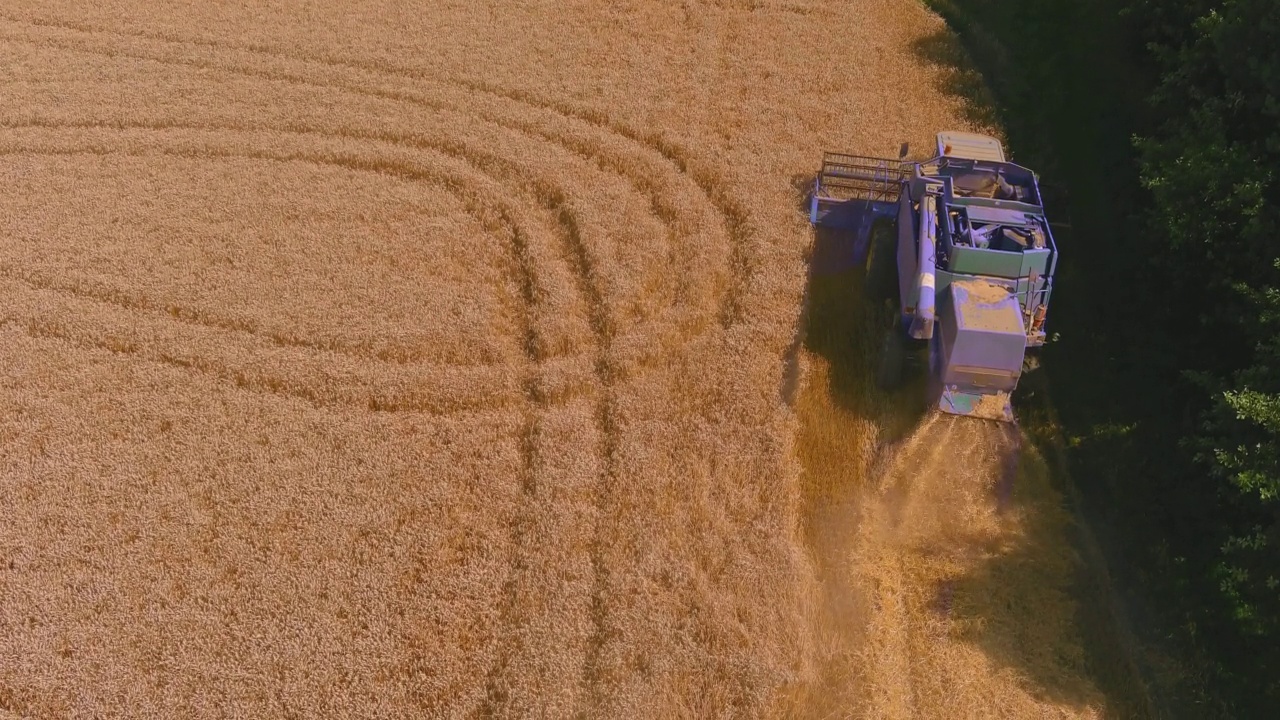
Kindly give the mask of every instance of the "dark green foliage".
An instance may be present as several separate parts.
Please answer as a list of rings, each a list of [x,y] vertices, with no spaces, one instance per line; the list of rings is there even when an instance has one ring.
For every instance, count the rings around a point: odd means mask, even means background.
[[[1064,339],[1046,350],[1046,365],[1069,444],[1069,464],[1143,643],[1161,656],[1176,656],[1182,672],[1170,674],[1149,663],[1158,706],[1177,717],[1271,717],[1280,705],[1280,290],[1280,24],[1280,3],[1275,0],[1129,0],[1122,13],[1106,0],[930,0],[956,30],[997,96],[995,111],[1019,160],[1070,191],[1072,231],[1059,233],[1064,255],[1049,324]]]
[[[1122,12],[1127,16],[1134,19],[1135,36],[1146,43],[1157,54],[1182,46],[1193,35],[1195,22],[1223,4],[1221,0],[1130,0]]]
[[[1269,0],[1229,0],[1217,3],[1158,3],[1146,0],[1143,6],[1164,5],[1200,13],[1184,35],[1168,34],[1173,42],[1158,51],[1165,75],[1153,98],[1166,120],[1140,141],[1142,179],[1153,196],[1149,246],[1166,241],[1171,252],[1160,258],[1160,274],[1171,289],[1184,288],[1181,301],[1167,293],[1169,308],[1197,321],[1187,327],[1187,341],[1171,349],[1210,398],[1195,436],[1183,445],[1194,451],[1196,466],[1207,472],[1219,494],[1217,554],[1208,572],[1216,589],[1224,642],[1249,660],[1235,669],[1227,662],[1228,682],[1275,699],[1280,696],[1280,523],[1280,326],[1280,296],[1270,287],[1280,280],[1276,259],[1280,254],[1280,53],[1280,4]],[[1165,323],[1171,327],[1179,318],[1166,312]]]
[[[1223,374],[1241,369],[1239,362],[1259,341],[1258,302],[1239,288],[1258,288],[1273,280],[1277,230],[1280,226],[1280,187],[1275,180],[1276,161],[1280,159],[1280,55],[1273,49],[1280,40],[1280,4],[1265,0],[1228,1],[1195,21],[1183,45],[1165,51],[1164,79],[1153,97],[1165,121],[1140,142],[1143,182],[1153,195],[1151,251],[1167,246],[1168,252],[1155,254],[1164,283],[1182,295],[1166,298],[1178,311],[1175,317],[1193,319],[1200,324],[1190,345],[1180,349],[1184,367]]]

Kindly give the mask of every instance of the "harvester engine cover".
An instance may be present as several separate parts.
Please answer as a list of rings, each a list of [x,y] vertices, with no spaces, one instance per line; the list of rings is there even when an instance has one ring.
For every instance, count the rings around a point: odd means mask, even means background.
[[[1023,365],[1026,335],[1018,301],[1009,288],[983,280],[952,282],[943,297],[938,316],[939,332],[935,335],[934,376],[941,385],[938,394],[939,407],[946,412],[995,420],[1012,421],[1012,413],[1009,398],[1018,383]]]

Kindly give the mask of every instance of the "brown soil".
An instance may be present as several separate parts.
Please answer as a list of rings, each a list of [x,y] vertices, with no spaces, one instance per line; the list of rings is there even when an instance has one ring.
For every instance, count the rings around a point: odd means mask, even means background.
[[[845,508],[844,532],[814,535],[827,585],[845,590],[841,600],[821,622],[826,677],[842,678],[801,697],[802,716],[872,718],[1104,718],[1106,703],[1088,676],[1079,631],[1075,626],[1076,605],[1065,587],[1079,561],[1066,541],[1069,518],[1048,483],[1047,467],[1029,443],[1021,443],[1015,426],[931,412],[904,439],[882,450],[863,474],[864,484],[847,486],[848,500],[830,505]]]

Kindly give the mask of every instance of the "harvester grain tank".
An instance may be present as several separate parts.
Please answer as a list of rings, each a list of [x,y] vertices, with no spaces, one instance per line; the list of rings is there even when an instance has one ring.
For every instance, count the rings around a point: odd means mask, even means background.
[[[874,297],[891,304],[893,321],[886,334],[880,378],[883,385],[895,385],[910,343],[927,345],[931,400],[944,412],[1012,422],[1009,398],[1019,381],[1028,350],[1042,346],[1046,341],[1045,323],[1057,262],[1057,248],[1042,203],[1038,176],[1032,171],[1008,161],[999,140],[971,133],[944,132],[937,135],[937,153],[930,161],[914,162],[827,152],[811,198],[811,220],[814,224],[852,230],[867,267],[866,282]],[[872,232],[882,220],[896,225],[896,233]]]

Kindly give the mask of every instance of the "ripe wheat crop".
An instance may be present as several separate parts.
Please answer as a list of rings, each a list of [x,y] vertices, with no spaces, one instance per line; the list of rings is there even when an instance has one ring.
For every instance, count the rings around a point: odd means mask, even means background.
[[[422,7],[387,2],[237,3],[0,3],[0,441],[0,711],[19,717],[735,717],[818,714],[831,689],[822,561],[809,540],[806,474],[830,472],[802,461],[816,441],[797,422],[797,397],[823,392],[802,344],[810,232],[797,190],[827,148],[888,155],[945,127],[965,129],[961,100],[941,91],[947,75],[912,49],[943,26],[910,0],[830,2],[441,2]],[[872,718],[905,706],[889,691],[851,675],[841,689],[874,687]],[[871,424],[835,418],[851,453],[875,440]],[[1022,684],[994,670],[974,692]],[[856,562],[906,546],[863,546]],[[983,673],[979,649],[961,659]]]

